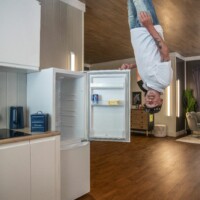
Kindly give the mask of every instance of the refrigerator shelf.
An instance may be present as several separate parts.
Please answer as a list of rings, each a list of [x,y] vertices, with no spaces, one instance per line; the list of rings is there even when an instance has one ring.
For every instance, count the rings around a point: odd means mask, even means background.
[[[118,107],[125,106],[123,104],[113,105],[109,105],[108,103],[106,104],[91,104],[91,106],[99,106],[112,107]]]
[[[96,88],[103,89],[123,89],[124,88],[124,84],[114,84],[116,85],[112,84],[108,84],[96,83],[91,83],[90,88],[93,89],[98,89]]]
[[[119,140],[124,138],[125,140],[125,134],[123,130],[118,130],[114,129],[116,130],[112,129],[114,130],[106,130],[102,132],[103,131],[95,130],[91,130],[90,134],[89,139],[104,139],[108,138],[106,139],[111,138],[109,139],[114,138],[115,140],[117,139]],[[113,133],[114,131],[116,135],[114,136],[116,137],[113,137]]]

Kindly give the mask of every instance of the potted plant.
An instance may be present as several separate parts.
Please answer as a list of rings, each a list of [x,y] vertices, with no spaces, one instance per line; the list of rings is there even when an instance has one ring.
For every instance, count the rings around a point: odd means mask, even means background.
[[[186,114],[187,112],[196,111],[197,102],[193,95],[193,90],[191,89],[187,89],[183,91],[183,105],[185,117],[186,117]],[[188,128],[187,119],[186,122],[186,130],[188,134],[191,133],[190,129]]]
[[[184,89],[183,96],[183,103],[184,111],[185,113],[193,111],[197,110],[196,109],[196,102],[197,104],[196,100],[193,95],[193,90],[191,89],[186,89],[185,91]]]

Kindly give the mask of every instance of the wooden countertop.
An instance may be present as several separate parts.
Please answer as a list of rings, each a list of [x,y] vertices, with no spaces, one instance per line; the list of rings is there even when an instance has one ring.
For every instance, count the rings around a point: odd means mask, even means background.
[[[31,131],[27,128],[23,129],[16,129],[16,131],[18,131],[30,134],[30,135],[18,137],[4,139],[0,140],[0,145],[2,144],[6,144],[11,143],[25,141],[32,140],[42,138],[49,137],[53,136],[60,135],[60,132],[59,131],[55,131],[39,132],[29,132]]]

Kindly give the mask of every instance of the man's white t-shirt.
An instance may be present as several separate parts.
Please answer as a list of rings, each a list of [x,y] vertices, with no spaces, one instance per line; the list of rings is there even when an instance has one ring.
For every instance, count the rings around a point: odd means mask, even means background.
[[[132,29],[131,30],[131,39],[132,45],[134,49],[135,57],[138,71],[141,78],[143,82],[143,87],[147,90],[150,88],[163,93],[164,89],[169,85],[172,79],[173,73],[171,66],[171,61],[165,62],[161,62],[161,56],[157,46],[154,39],[153,38],[145,27],[140,27]],[[154,26],[157,31],[161,36],[163,39],[163,30],[161,26],[159,25],[155,25],[157,26]]]

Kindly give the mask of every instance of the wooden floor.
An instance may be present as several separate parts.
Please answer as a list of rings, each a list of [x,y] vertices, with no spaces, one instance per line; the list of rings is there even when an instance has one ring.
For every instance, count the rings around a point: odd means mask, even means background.
[[[200,200],[200,145],[186,143],[176,142],[174,138],[158,138],[134,135],[132,139],[131,143],[96,142],[91,142],[91,192],[83,197],[79,198],[79,200],[166,200]]]

